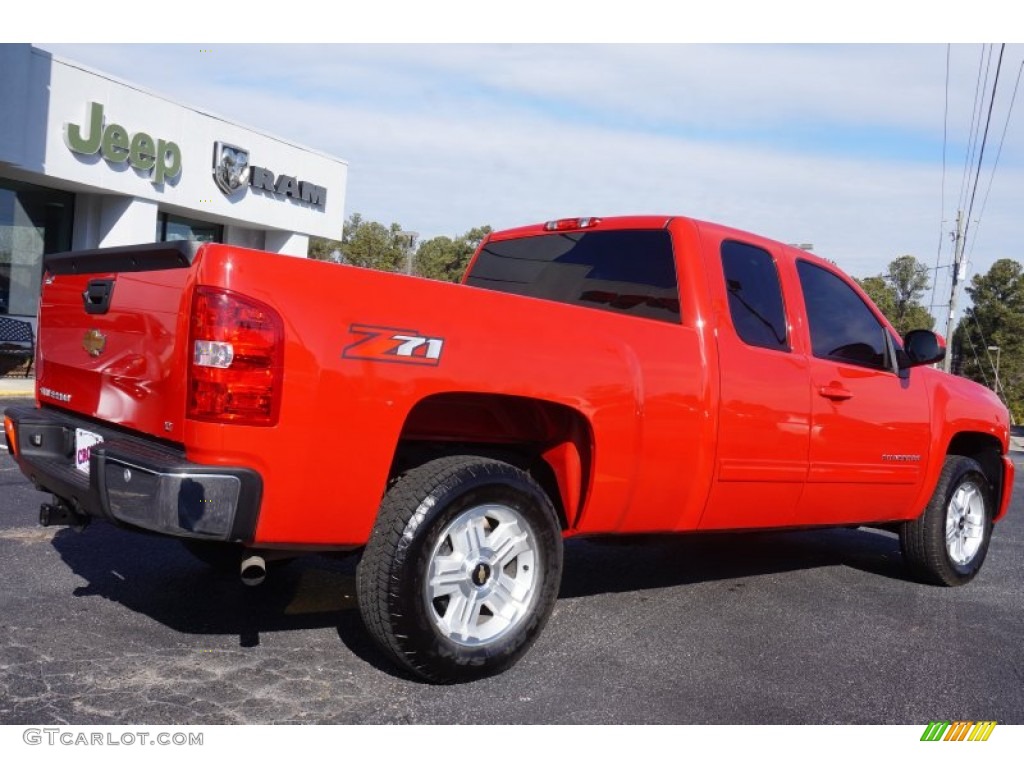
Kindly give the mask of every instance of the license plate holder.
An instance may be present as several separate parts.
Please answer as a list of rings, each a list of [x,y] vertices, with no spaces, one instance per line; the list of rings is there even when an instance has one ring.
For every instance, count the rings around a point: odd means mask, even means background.
[[[102,436],[84,429],[76,428],[75,437],[75,467],[78,471],[88,475],[90,470],[90,459],[91,451],[94,446],[103,442]]]

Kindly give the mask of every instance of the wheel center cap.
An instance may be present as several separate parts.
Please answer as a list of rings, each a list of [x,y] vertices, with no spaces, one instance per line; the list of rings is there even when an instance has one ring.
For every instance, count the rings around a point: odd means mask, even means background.
[[[491,569],[489,565],[483,562],[479,562],[473,569],[471,573],[471,579],[474,585],[478,587],[482,587],[487,583],[491,575]]]

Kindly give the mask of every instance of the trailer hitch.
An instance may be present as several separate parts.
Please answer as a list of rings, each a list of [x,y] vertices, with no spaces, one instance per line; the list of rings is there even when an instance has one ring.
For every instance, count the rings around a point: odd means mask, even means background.
[[[54,502],[41,504],[39,514],[39,522],[43,527],[66,525],[71,526],[77,530],[83,530],[90,521],[90,517],[82,514],[67,504],[64,500],[54,497]]]

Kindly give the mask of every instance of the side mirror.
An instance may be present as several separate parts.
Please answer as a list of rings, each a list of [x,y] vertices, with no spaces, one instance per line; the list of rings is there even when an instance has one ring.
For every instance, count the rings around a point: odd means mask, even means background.
[[[944,339],[934,332],[927,330],[914,330],[907,333],[904,339],[904,349],[906,356],[907,367],[912,367],[934,363],[944,359],[946,350]]]

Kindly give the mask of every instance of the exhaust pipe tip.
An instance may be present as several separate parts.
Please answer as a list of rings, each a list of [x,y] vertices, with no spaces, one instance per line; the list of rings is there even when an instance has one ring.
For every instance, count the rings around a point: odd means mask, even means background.
[[[253,587],[258,586],[263,583],[266,577],[266,564],[264,558],[258,555],[252,555],[242,560],[240,568],[240,577],[242,582],[247,586]]]

